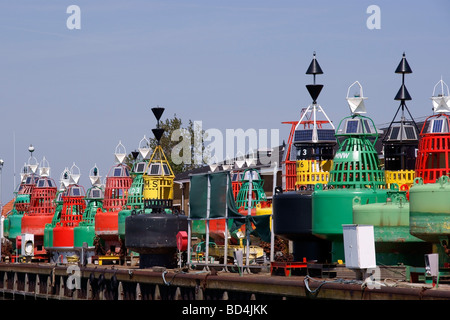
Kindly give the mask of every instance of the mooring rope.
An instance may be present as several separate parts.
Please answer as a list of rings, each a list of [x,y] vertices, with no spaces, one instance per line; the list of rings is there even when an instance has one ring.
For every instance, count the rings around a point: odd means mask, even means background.
[[[320,288],[324,285],[330,283],[351,284],[359,284],[363,288],[367,285],[367,281],[355,280],[347,280],[339,278],[339,279],[334,280],[330,281],[324,280],[317,280],[313,278],[308,275],[306,275],[304,279],[305,288],[308,292],[314,296],[314,297],[318,295]],[[309,287],[309,281],[312,281],[321,282],[317,288],[313,290]]]
[[[170,286],[176,275],[181,274],[186,274],[188,273],[193,274],[210,273],[210,271],[203,270],[201,271],[194,272],[176,271],[175,272],[170,281],[166,281],[165,276],[168,272],[169,271],[165,270],[162,273],[162,278],[164,282],[165,285]]]

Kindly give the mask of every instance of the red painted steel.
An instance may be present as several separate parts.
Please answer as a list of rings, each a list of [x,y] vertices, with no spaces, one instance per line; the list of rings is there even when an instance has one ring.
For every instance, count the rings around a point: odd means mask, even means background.
[[[103,207],[105,211],[109,211],[122,210],[126,203],[127,199],[127,194],[130,187],[132,183],[132,179],[129,175],[129,168],[124,165],[118,165],[113,167],[112,171],[114,174],[114,170],[121,168],[124,175],[119,176],[109,175],[106,180],[105,193],[103,203]]]
[[[34,234],[34,258],[39,259],[47,259],[47,252],[44,248],[43,243],[45,225],[51,222],[56,209],[54,201],[57,192],[57,188],[54,180],[48,177],[41,177],[37,182],[32,192],[30,200],[30,206],[28,212],[25,212],[22,220],[21,227],[22,233],[29,233]]]
[[[421,177],[425,183],[435,183],[438,178],[443,175],[448,175],[450,172],[450,165],[449,161],[450,157],[450,132],[434,133],[429,133],[425,132],[433,119],[443,116],[448,128],[450,128],[450,117],[446,114],[439,114],[428,117],[425,121],[420,134],[421,138],[419,142],[416,165],[415,172],[416,170],[416,177]]]
[[[118,164],[111,169],[106,180],[105,193],[103,203],[103,209],[98,209],[95,218],[95,234],[118,234],[118,213],[125,207],[128,196],[128,191],[132,183],[132,179],[129,174],[129,170],[128,166],[122,164]]]
[[[177,249],[180,251],[186,251],[188,246],[188,236],[187,232],[183,231],[179,231],[177,234],[176,238],[177,240]]]
[[[70,185],[62,196],[63,204],[61,212],[60,220],[53,229],[53,247],[74,247],[74,229],[82,220],[84,211],[86,207],[86,203],[84,199],[85,195],[84,188],[77,185]],[[76,188],[80,188],[79,195],[75,195],[71,192]]]
[[[32,233],[36,236],[43,236],[44,232],[45,224],[50,223],[52,219],[56,209],[54,201],[57,191],[56,185],[52,178],[42,177],[38,181],[36,187],[33,189],[30,200],[30,206],[28,212],[25,212],[22,221],[22,233]]]
[[[292,144],[295,131],[298,121],[289,121],[287,122],[281,122],[284,124],[291,124],[291,128],[288,140],[287,147],[286,157],[284,160],[284,172],[282,173],[285,178],[285,191],[292,191],[296,189],[296,181],[297,177],[296,168],[296,161],[290,161],[290,154],[292,150]]]
[[[27,178],[26,182],[20,186],[20,188],[18,192],[18,195],[30,195],[30,200],[34,189],[36,185],[36,181],[33,174],[33,176]],[[26,212],[29,210],[30,206],[30,202],[24,202],[16,201],[14,205],[15,205],[16,210],[20,212]]]
[[[234,198],[236,199],[240,189],[241,189],[242,185],[242,181],[240,180],[238,181],[232,181],[232,185],[233,193]]]

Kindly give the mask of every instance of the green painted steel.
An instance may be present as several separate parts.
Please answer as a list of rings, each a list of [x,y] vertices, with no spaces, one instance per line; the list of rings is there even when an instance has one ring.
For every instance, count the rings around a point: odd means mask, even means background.
[[[251,208],[256,208],[257,203],[268,201],[265,193],[263,187],[264,182],[259,173],[256,169],[246,169],[242,176],[242,184],[240,189],[236,197],[236,205],[238,209],[248,209],[249,192],[250,178],[252,178],[252,191]]]
[[[324,190],[323,185],[319,184],[316,188],[312,195],[312,209],[313,213],[312,222],[312,226],[313,234],[332,240],[341,239],[343,233],[342,224],[353,224],[353,202],[355,197],[358,197],[362,203],[370,203],[385,202],[387,197],[387,192],[383,189],[357,188],[349,189],[330,189]]]
[[[23,215],[19,213],[16,209],[13,209],[12,211],[4,221],[4,237],[9,239],[11,241],[15,242],[16,237],[21,235],[21,223]]]
[[[80,223],[77,227],[74,228],[74,247],[82,247],[84,242],[86,242],[89,247],[93,246],[94,244],[95,232],[95,225],[83,224]]]
[[[74,229],[74,247],[82,247],[85,241],[89,247],[94,246],[95,230],[95,215],[98,209],[102,209],[103,207],[102,203],[104,194],[103,193],[103,189],[97,186],[92,186],[86,193],[86,197],[87,205],[83,217],[82,221]]]
[[[323,185],[318,184],[312,195],[312,209],[313,213],[312,224],[313,233],[326,238],[342,238],[342,224],[353,224],[353,200],[357,195],[362,203],[368,203],[385,202],[387,197],[386,190],[380,188],[385,187],[384,172],[380,169],[378,155],[374,146],[377,140],[378,134],[372,120],[369,118],[356,114],[341,120],[336,132],[339,149],[335,155],[328,185],[329,189],[324,189]]]
[[[385,187],[385,176],[384,172],[380,167],[378,156],[375,146],[378,136],[375,126],[370,118],[359,115],[352,115],[354,116],[344,118],[340,123],[337,129],[336,134],[339,148],[334,157],[333,164],[330,174],[328,185],[337,188],[359,188],[372,187],[376,188]]]
[[[125,219],[132,214],[132,211],[137,209],[124,209],[118,212],[118,235],[121,240],[125,239]],[[143,208],[142,209],[138,209],[138,211],[142,210]]]
[[[357,188],[345,189],[333,189],[323,190],[323,187],[320,183],[312,195],[312,233],[319,237],[332,241],[333,252],[332,257],[333,262],[345,259],[343,244],[343,224],[353,224],[353,202],[355,197],[359,197],[362,203],[369,203],[385,202],[387,197],[387,192],[383,189]]]
[[[359,197],[354,199],[353,206],[353,224],[365,224],[374,226],[375,234],[375,241],[380,242],[391,242],[420,241],[420,239],[412,236],[409,232],[409,203],[406,198],[406,191],[399,191],[398,187],[395,183],[393,186],[398,190],[392,189],[387,192],[387,198],[385,202],[374,203],[372,204],[364,204]]]
[[[4,232],[3,236],[11,241],[15,247],[16,237],[21,235],[21,223],[23,216],[23,211],[16,210],[16,204],[25,204],[23,203],[30,204],[30,194],[19,194],[15,197],[13,208],[10,214],[5,218],[3,226],[3,232]]]
[[[365,204],[381,202],[386,202],[387,196],[385,185],[384,171],[380,168],[378,156],[375,146],[378,137],[378,133],[372,120],[367,117],[357,114],[342,119],[336,131],[336,136],[339,146],[334,158],[327,189],[325,190],[322,184],[317,184],[312,196],[312,233],[318,236],[332,241],[332,261],[344,260],[343,239],[343,224],[353,224],[353,203],[356,196]]]
[[[24,177],[19,185],[14,192],[15,197],[13,207],[10,213],[5,218],[3,225],[3,236],[8,239],[12,243],[13,251],[15,251],[16,245],[16,240],[17,236],[21,236],[22,232],[22,220],[24,213],[28,210],[30,203],[31,197],[31,193],[35,185],[37,178],[34,174],[27,174],[26,178]]]
[[[407,265],[419,266],[424,263],[424,254],[432,252],[432,248],[430,244],[414,236],[410,232],[410,204],[407,200],[406,195],[406,191],[400,191],[397,184],[393,184],[388,192],[386,201],[372,204],[364,204],[358,197],[354,199],[353,206],[353,223],[356,224],[374,225],[374,238],[376,245],[376,257],[377,263],[388,265],[395,265],[400,262]]]
[[[51,224],[46,224],[44,228],[44,248],[49,248],[53,247],[53,229],[55,225],[54,226],[52,222]]]
[[[46,224],[44,228],[44,238],[43,240],[44,248],[49,248],[53,247],[53,229],[60,220],[61,210],[62,212],[63,202],[62,198],[63,190],[62,192],[61,190],[57,192],[55,199],[56,209],[51,223]]]
[[[144,209],[144,204],[143,191],[144,183],[143,172],[138,172],[134,171],[138,165],[136,163],[131,174],[135,176],[134,177],[133,181],[128,191],[128,195],[127,199],[126,208],[118,212],[118,235],[121,240],[125,240],[125,219],[130,216],[133,210],[140,210]],[[147,166],[147,162],[145,162],[145,167]]]
[[[443,176],[438,179],[436,183],[424,184],[422,178],[416,178],[413,185],[410,190],[410,232],[417,237],[429,242],[436,243],[440,243],[442,239],[450,236],[450,182],[448,176]]]
[[[30,203],[31,195],[29,194],[18,194],[14,202],[14,206],[15,208],[17,204],[28,204]],[[25,213],[18,210],[17,210],[19,214],[22,214]]]

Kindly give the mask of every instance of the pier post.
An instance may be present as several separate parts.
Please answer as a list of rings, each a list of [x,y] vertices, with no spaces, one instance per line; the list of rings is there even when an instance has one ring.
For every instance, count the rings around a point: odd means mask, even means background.
[[[135,299],[138,300],[142,300],[142,295],[140,287],[140,285],[141,284],[137,283],[136,288],[136,294],[135,292],[136,296]]]

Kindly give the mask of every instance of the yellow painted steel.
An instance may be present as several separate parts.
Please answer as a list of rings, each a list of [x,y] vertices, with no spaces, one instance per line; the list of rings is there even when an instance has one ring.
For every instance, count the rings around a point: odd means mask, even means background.
[[[387,188],[390,188],[391,184],[392,184],[396,183],[400,188],[404,185],[408,185],[408,190],[413,184],[415,177],[415,171],[413,170],[403,170],[391,171],[387,170],[386,172],[385,170],[385,178],[387,186]]]
[[[257,216],[262,215],[272,215],[272,210],[272,206],[268,207],[261,207],[261,205],[259,202],[256,206],[256,214]],[[270,230],[272,230],[272,216],[270,218]]]
[[[272,214],[272,207],[261,207],[261,205],[259,202],[256,206],[256,214],[257,216],[262,215],[268,215]]]
[[[332,160],[297,160],[297,177],[296,186],[299,187],[299,186],[314,185],[319,183],[324,184],[328,184],[329,175],[329,171],[331,170],[333,162]]]
[[[104,262],[108,261],[112,261],[114,263],[119,263],[120,259],[120,257],[118,256],[99,256],[98,259],[98,265],[103,265]]]
[[[261,247],[253,245],[249,245],[249,257],[251,260],[262,257],[264,254],[264,249]],[[224,246],[222,245],[216,245],[212,247],[210,247],[209,252],[210,255],[218,258],[222,258],[224,255]],[[234,245],[228,245],[227,252],[227,256],[229,257],[233,257],[234,255],[234,251],[237,250],[243,250],[244,260],[245,263],[245,259],[247,250],[246,246]]]
[[[173,188],[174,174],[160,145],[157,145],[147,165],[147,167],[143,176],[144,182],[144,187],[143,194],[144,200],[155,199],[173,199]]]

